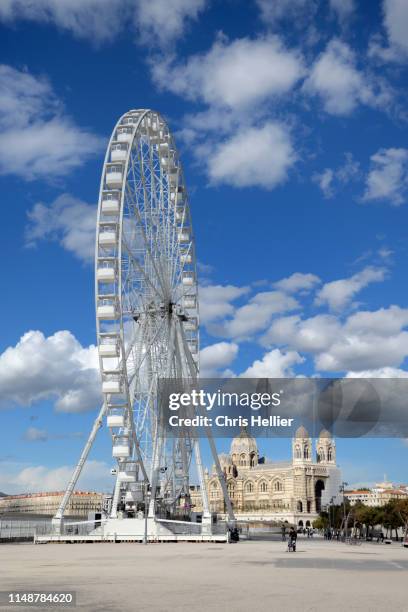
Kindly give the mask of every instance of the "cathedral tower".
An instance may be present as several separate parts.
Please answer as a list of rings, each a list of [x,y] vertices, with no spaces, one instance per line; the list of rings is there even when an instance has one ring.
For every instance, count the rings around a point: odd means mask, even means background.
[[[326,465],[336,465],[336,447],[335,442],[330,433],[330,432],[325,429],[323,429],[320,434],[318,439],[316,442],[316,448],[317,462]]]
[[[295,437],[292,442],[292,455],[293,463],[297,465],[302,465],[307,464],[312,462],[312,443],[308,433],[304,426],[300,426],[295,433]]]

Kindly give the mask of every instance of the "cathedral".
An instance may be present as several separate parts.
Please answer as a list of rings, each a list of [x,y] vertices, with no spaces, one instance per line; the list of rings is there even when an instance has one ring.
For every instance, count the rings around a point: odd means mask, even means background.
[[[236,516],[242,519],[258,519],[284,521],[301,526],[308,527],[317,517],[321,509],[333,499],[334,503],[341,503],[340,488],[342,480],[340,469],[336,466],[336,445],[329,432],[323,429],[316,441],[314,456],[312,441],[303,425],[298,429],[292,442],[292,461],[269,461],[259,457],[256,441],[243,429],[239,435],[232,440],[230,453],[219,456],[229,494]],[[209,502],[211,511],[220,514],[226,513],[219,479],[213,466],[211,473],[207,470],[205,476]]]

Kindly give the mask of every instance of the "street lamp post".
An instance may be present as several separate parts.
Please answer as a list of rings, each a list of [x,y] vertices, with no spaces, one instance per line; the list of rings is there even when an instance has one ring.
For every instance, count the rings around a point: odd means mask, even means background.
[[[148,522],[149,500],[150,502],[149,495],[149,484],[147,480],[144,483],[144,499],[145,503],[144,522],[144,536],[143,543],[146,545],[148,541]]]
[[[330,500],[329,509],[329,524],[330,530],[332,527],[332,511],[333,503],[335,498],[333,495]],[[334,517],[335,519],[334,512],[334,508],[333,511],[333,529],[334,527]]]
[[[348,483],[343,481],[339,490],[341,493],[342,491],[343,499],[343,516],[344,532],[345,537],[346,535],[346,518],[345,499],[345,487],[348,486]]]

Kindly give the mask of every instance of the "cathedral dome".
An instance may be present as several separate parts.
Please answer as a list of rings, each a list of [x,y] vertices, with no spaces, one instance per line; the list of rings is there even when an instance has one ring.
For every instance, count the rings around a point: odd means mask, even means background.
[[[322,429],[321,433],[320,431],[319,439],[331,439],[332,437],[331,433],[326,429]]]
[[[230,453],[231,455],[245,453],[249,454],[258,453],[257,445],[255,439],[250,436],[245,428],[243,428],[238,436],[232,440]]]
[[[295,438],[309,438],[309,435],[305,427],[302,424],[297,430],[295,434]]]

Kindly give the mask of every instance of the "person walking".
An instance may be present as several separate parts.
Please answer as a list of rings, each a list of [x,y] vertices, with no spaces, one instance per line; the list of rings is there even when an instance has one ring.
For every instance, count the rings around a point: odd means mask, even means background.
[[[294,527],[291,527],[289,532],[288,543],[288,551],[292,551],[294,552],[296,551],[296,547],[297,533]]]

